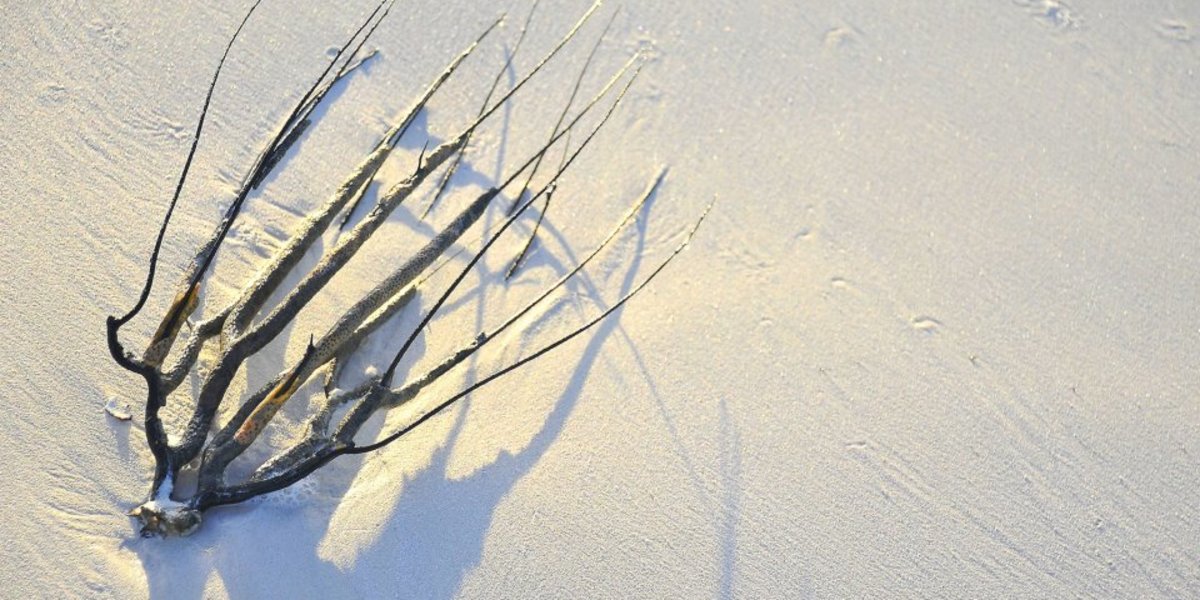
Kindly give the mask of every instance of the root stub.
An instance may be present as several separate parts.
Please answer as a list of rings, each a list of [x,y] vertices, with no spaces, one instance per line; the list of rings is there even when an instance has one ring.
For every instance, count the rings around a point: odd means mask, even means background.
[[[142,537],[180,537],[189,535],[199,528],[202,521],[202,512],[177,503],[165,503],[157,501],[149,501],[131,510],[128,515],[138,520]]]

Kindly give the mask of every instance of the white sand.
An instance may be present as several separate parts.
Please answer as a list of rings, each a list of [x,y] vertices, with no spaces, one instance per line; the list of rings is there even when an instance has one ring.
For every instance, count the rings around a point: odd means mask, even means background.
[[[562,333],[657,263],[713,194],[721,200],[693,247],[615,320],[375,456],[338,460],[292,492],[211,513],[195,537],[165,541],[137,539],[123,512],[144,499],[151,464],[139,425],[115,421],[101,410],[110,395],[140,406],[141,386],[112,362],[104,348],[103,319],[132,305],[213,65],[247,2],[146,9],[125,0],[85,6],[28,2],[0,15],[0,280],[0,374],[5,385],[0,462],[0,595],[8,597],[674,597],[1036,597],[1200,597],[1200,311],[1200,4],[1188,1],[1040,0],[940,3],[906,0],[813,3],[649,2],[626,5],[589,88],[638,46],[655,58],[631,101],[572,176],[551,218],[577,256],[599,239],[661,164],[671,176],[636,235],[627,235],[568,297],[437,388],[447,394]],[[420,9],[405,0],[379,33],[380,58],[352,80],[232,237],[209,293],[223,299],[341,179],[424,84],[499,9],[463,0]],[[233,53],[171,235],[149,316],[161,313],[180,265],[210,229],[247,163],[322,60],[366,11],[267,0]],[[543,136],[588,42],[582,41],[506,115],[483,135],[473,158],[481,184],[496,176],[497,151],[510,167]],[[425,235],[408,207],[253,371],[265,373],[298,353],[310,332]],[[467,299],[437,322],[420,351],[430,361],[511,312],[553,277],[568,253],[551,240],[518,285]],[[500,58],[494,41],[435,103],[427,128],[441,139],[466,123]],[[587,3],[548,1],[519,69],[545,50]],[[385,363],[394,339],[373,340],[366,358]],[[392,182],[412,167],[412,148],[387,169]],[[145,317],[125,333],[134,345],[155,325]],[[515,240],[488,265],[501,270]]]

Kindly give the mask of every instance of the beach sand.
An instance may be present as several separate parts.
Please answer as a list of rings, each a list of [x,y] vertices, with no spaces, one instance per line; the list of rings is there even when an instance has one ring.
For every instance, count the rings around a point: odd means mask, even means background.
[[[247,2],[145,4],[125,1],[25,3],[0,15],[0,232],[0,379],[6,386],[0,440],[0,587],[5,597],[322,598],[1176,598],[1200,596],[1200,203],[1200,4],[1176,0],[759,2],[626,2],[584,87],[590,93],[637,49],[649,63],[625,105],[565,180],[526,271],[506,287],[501,275],[522,237],[509,236],[419,343],[417,372],[528,301],[599,241],[662,166],[670,175],[648,208],[580,282],[430,392],[444,398],[596,315],[665,258],[712,197],[717,203],[688,250],[612,319],[374,455],[338,459],[289,491],[210,512],[191,538],[140,539],[125,512],[145,499],[152,463],[139,420],[144,387],[108,357],[103,320],[132,306],[215,65]],[[438,3],[400,2],[372,42],[380,53],[343,85],[281,170],[250,203],[219,260],[205,296],[217,303],[235,291],[333,190],[424,87],[504,7],[459,0]],[[162,256],[163,272],[145,314],[161,315],[183,264],[210,232],[258,149],[373,2],[266,2],[233,48]],[[457,203],[494,182],[545,138],[600,21],[479,134]],[[306,340],[434,231],[407,204],[279,342],[251,361],[237,391],[301,356]],[[426,135],[442,141],[469,122],[518,27],[513,17],[434,101],[383,175],[391,183],[410,173]],[[587,0],[545,1],[512,71],[522,74],[587,7]],[[348,369],[358,375],[386,364],[414,310],[370,341]],[[264,449],[285,442],[301,412],[288,413],[263,438]],[[135,346],[157,323],[144,316],[123,334]],[[131,406],[130,423],[105,414],[109,399]],[[405,420],[397,414],[363,434],[385,432]],[[183,400],[168,407],[169,423],[187,416]],[[504,208],[496,206],[481,227],[496,228]]]

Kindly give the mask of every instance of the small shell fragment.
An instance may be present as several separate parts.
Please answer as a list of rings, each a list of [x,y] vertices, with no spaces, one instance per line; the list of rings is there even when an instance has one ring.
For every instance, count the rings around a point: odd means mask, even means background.
[[[122,421],[128,421],[132,419],[132,414],[129,405],[125,402],[111,396],[107,401],[104,407],[105,411],[111,416]]]

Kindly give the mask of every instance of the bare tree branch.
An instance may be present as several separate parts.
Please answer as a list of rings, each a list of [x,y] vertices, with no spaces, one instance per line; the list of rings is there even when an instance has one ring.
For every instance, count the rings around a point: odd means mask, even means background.
[[[147,387],[146,433],[156,465],[147,500],[129,513],[140,521],[143,535],[186,535],[200,526],[205,509],[238,502],[294,484],[338,456],[363,453],[386,446],[483,385],[517,369],[587,331],[641,291],[686,245],[696,230],[639,285],[596,318],[537,351],[436,404],[407,425],[371,443],[358,447],[353,439],[370,416],[415,401],[438,380],[494,340],[579,275],[609,245],[659,189],[666,173],[663,169],[612,230],[585,258],[499,325],[477,332],[472,340],[407,382],[396,382],[398,366],[478,262],[527,210],[546,195],[547,203],[563,177],[619,107],[641,72],[640,55],[631,56],[584,106],[571,114],[587,73],[613,21],[611,17],[588,54],[548,138],[516,167],[466,205],[411,256],[381,269],[387,274],[355,301],[320,335],[310,335],[303,354],[252,394],[217,429],[214,425],[241,365],[281,335],[402,204],[439,170],[446,166],[426,213],[447,191],[473,135],[571,42],[601,7],[597,0],[535,65],[494,101],[499,85],[522,46],[539,2],[535,1],[500,72],[496,74],[474,120],[431,150],[427,141],[413,172],[379,194],[369,211],[350,227],[359,205],[402,137],[449,79],[499,25],[503,17],[492,22],[429,83],[410,108],[390,125],[367,155],[323,204],[310,211],[284,246],[235,295],[233,300],[196,325],[168,367],[172,350],[191,316],[200,310],[201,291],[216,255],[252,193],[286,162],[285,156],[314,124],[313,115],[334,88],[367,59],[361,52],[391,10],[395,0],[380,0],[324,66],[253,161],[223,217],[183,271],[180,285],[140,356],[126,350],[119,340],[120,329],[143,310],[152,292],[161,247],[191,165],[222,68],[237,37],[259,4],[255,1],[229,40],[207,91],[194,138],[153,247],[146,282],[133,308],[122,317],[108,317],[108,349],[119,365],[143,377]],[[383,373],[345,390],[338,389],[339,370],[371,334],[406,308],[435,273],[453,262],[458,270],[405,338]],[[324,393],[309,399],[300,441],[271,455],[247,478],[229,481],[228,466],[261,438],[311,379],[324,370]],[[200,382],[194,406],[178,439],[170,444],[159,411],[189,375],[198,375],[197,362],[217,338],[215,357]],[[468,247],[460,242],[504,192],[520,179],[525,181],[499,227],[484,234],[478,248],[460,266],[455,258]],[[291,288],[280,288],[341,214],[338,231],[344,231]],[[563,159],[547,183],[526,197],[547,152],[563,144]],[[575,149],[563,141],[610,95],[615,96]],[[196,473],[195,491],[185,492],[175,486],[182,473]],[[515,271],[532,242],[527,242],[506,277]],[[267,304],[273,296],[283,296],[273,307]],[[546,216],[543,208],[532,236]]]

